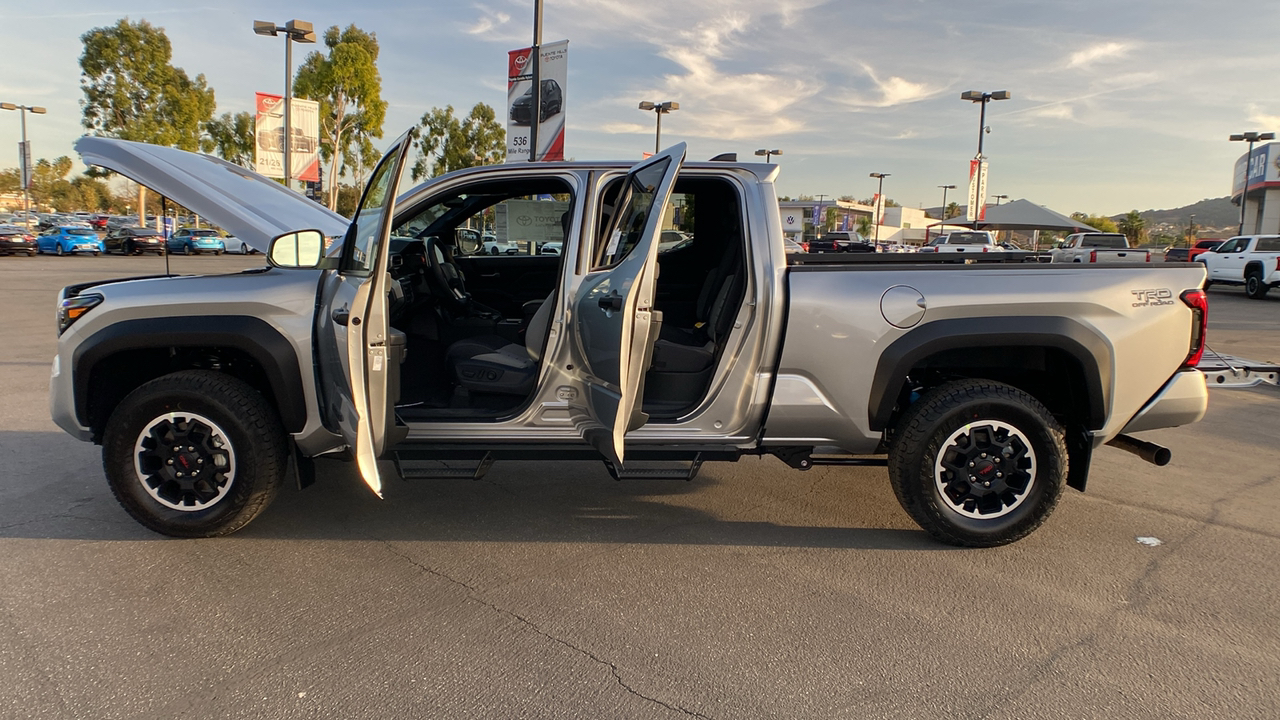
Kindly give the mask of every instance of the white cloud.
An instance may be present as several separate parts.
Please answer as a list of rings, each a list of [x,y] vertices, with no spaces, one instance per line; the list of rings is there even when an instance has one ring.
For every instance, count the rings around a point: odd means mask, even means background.
[[[1247,116],[1250,123],[1270,131],[1275,131],[1280,130],[1280,114],[1276,114],[1268,113],[1255,104],[1249,104],[1247,108]]]
[[[1112,41],[1098,43],[1072,53],[1067,64],[1068,68],[1083,68],[1103,60],[1118,59],[1128,54],[1133,48],[1133,44]]]
[[[499,11],[493,11],[482,5],[476,5],[477,9],[481,11],[481,16],[473,23],[464,27],[464,32],[473,35],[480,35],[489,33],[498,27],[506,24],[511,20],[511,16],[507,13]]]

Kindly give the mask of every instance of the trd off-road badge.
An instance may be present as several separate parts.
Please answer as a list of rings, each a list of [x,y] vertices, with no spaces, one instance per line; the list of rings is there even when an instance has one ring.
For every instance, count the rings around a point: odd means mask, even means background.
[[[1135,302],[1132,303],[1132,307],[1147,307],[1167,305],[1174,305],[1173,292],[1165,287],[1160,289],[1150,289],[1132,290],[1131,293],[1135,298]]]

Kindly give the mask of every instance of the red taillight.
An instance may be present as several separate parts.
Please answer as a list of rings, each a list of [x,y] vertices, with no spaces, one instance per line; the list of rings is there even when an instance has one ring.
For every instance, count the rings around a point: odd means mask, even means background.
[[[989,251],[989,249],[987,246],[983,246],[982,248],[982,252],[985,253]]]
[[[808,241],[804,241],[800,243],[802,248],[805,253],[808,253],[810,248],[809,243]]]
[[[1090,253],[1090,258],[1089,263],[1097,263],[1097,250],[1092,250]]]
[[[1196,367],[1201,360],[1204,351],[1207,326],[1208,303],[1206,292],[1202,289],[1196,289],[1183,292],[1181,298],[1184,303],[1191,308],[1193,315],[1193,322],[1189,355],[1184,362],[1184,367]]]
[[[1151,252],[1148,250],[1146,254],[1146,262],[1151,262]]]

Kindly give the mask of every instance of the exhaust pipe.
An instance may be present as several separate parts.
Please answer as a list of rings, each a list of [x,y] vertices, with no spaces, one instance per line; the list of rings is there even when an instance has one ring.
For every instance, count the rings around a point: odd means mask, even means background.
[[[1144,460],[1157,466],[1166,466],[1171,460],[1172,455],[1169,449],[1157,444],[1122,434],[1115,437],[1106,444],[1136,455]]]

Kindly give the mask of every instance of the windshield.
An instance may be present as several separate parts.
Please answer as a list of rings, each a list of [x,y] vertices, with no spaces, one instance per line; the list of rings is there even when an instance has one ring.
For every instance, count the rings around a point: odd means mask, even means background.
[[[1087,235],[1083,236],[1080,247],[1105,248],[1128,248],[1126,236],[1122,235],[1100,235]]]
[[[948,236],[946,242],[952,245],[985,245],[991,243],[990,237],[985,233],[971,232],[963,232],[959,233],[953,233]]]

